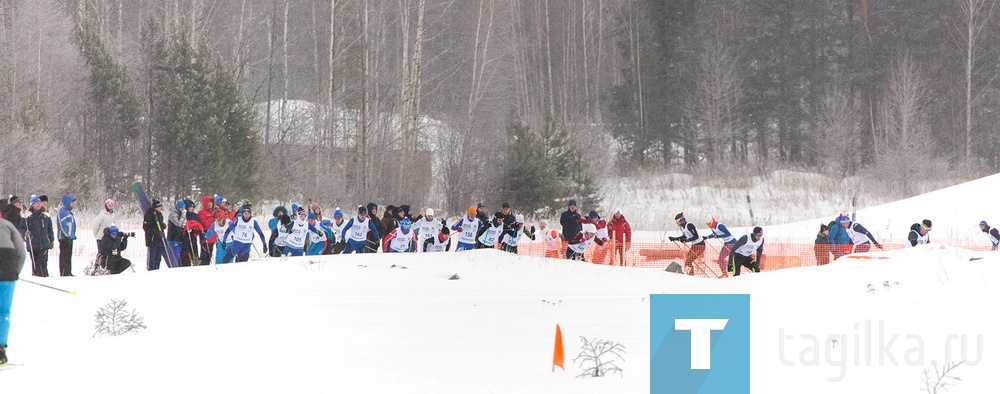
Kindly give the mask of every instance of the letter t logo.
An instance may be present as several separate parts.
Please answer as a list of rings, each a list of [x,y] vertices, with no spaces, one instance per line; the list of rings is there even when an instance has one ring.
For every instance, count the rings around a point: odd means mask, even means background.
[[[696,370],[707,370],[711,369],[711,331],[723,330],[728,323],[728,319],[675,319],[675,325],[674,329],[680,331],[690,331],[690,337],[691,351],[690,355],[691,369]]]

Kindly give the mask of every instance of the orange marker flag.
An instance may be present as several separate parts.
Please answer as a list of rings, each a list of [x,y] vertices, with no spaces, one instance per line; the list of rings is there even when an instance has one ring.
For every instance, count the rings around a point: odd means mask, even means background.
[[[557,323],[556,329],[554,350],[552,371],[554,372],[555,366],[559,366],[561,368],[565,371],[564,362],[564,352],[562,336],[561,330],[559,325]]]

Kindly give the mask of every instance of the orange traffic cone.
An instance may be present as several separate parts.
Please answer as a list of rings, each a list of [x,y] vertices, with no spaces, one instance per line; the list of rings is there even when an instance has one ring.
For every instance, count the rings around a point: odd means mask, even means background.
[[[565,371],[564,362],[564,352],[562,336],[561,330],[559,325],[557,323],[556,329],[554,350],[552,371],[554,372],[556,366],[558,366]]]

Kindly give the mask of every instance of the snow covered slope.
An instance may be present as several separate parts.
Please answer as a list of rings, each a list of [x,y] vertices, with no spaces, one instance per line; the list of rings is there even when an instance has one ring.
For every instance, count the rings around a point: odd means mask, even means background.
[[[21,282],[17,285],[8,353],[12,361],[25,364],[0,372],[4,393],[109,392],[255,392],[319,393],[340,392],[477,392],[641,393],[649,390],[649,293],[750,293],[752,298],[752,384],[754,393],[801,392],[916,392],[923,387],[922,365],[943,361],[949,334],[966,334],[969,363],[955,370],[962,379],[949,393],[981,393],[993,391],[998,351],[995,335],[1000,331],[992,303],[998,295],[991,276],[999,257],[937,245],[842,259],[826,267],[793,269],[722,280],[691,278],[655,270],[613,268],[566,261],[523,257],[492,251],[408,255],[382,254],[253,261],[237,265],[166,270],[99,277],[47,278],[44,283],[78,291],[77,297]],[[570,361],[579,352],[580,336],[618,341],[627,347],[622,377],[574,378],[582,369]],[[112,298],[126,299],[145,319],[148,329],[134,335],[92,338],[94,312]],[[555,324],[563,327],[568,371],[550,370]],[[905,364],[912,342],[906,335],[920,336],[925,346],[921,363]],[[887,353],[878,353],[880,326],[888,337],[901,334]],[[872,367],[867,367],[866,323],[873,324]],[[879,354],[892,355],[900,366],[880,367]],[[953,356],[960,348],[957,340],[952,340]]]

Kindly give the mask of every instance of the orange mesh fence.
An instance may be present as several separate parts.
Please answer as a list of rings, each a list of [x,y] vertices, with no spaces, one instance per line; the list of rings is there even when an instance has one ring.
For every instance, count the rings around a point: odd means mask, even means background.
[[[592,243],[585,252],[586,263],[643,268],[663,269],[675,262],[683,267],[690,250],[690,245],[677,242],[634,242],[627,244],[606,243],[601,246]],[[770,271],[788,268],[805,267],[828,264],[841,256],[863,252],[865,247],[870,247],[870,251],[880,251],[873,245],[835,245],[800,242],[769,242],[764,244],[760,265],[761,271]],[[693,263],[696,276],[719,277],[726,269],[728,260],[728,248],[723,249],[723,245],[708,242],[702,253],[698,254]],[[543,242],[519,243],[518,254],[539,257],[565,259],[566,242],[547,245]],[[990,251],[990,245],[961,243],[957,244],[952,243],[947,245],[975,251]],[[898,250],[909,246],[902,244],[882,244],[883,250]]]

